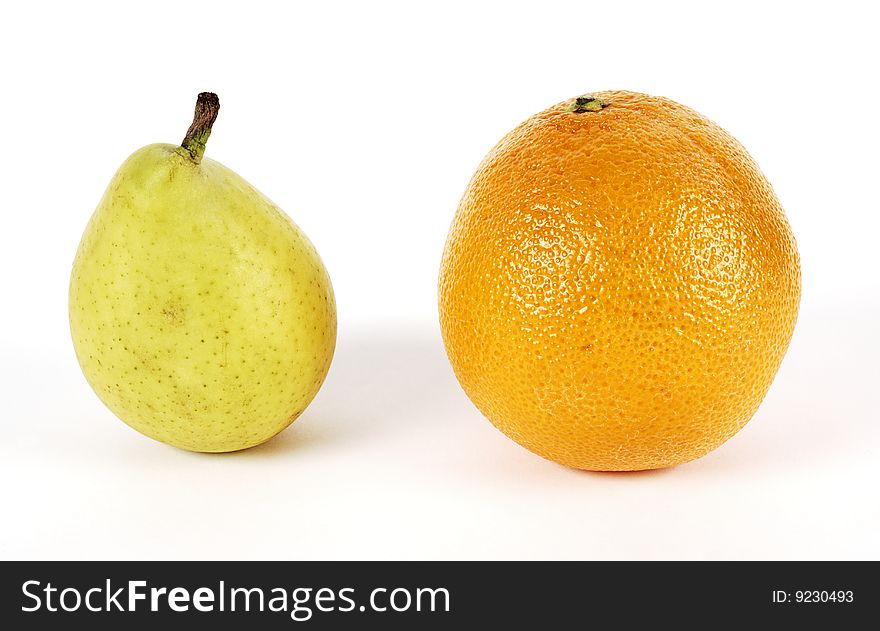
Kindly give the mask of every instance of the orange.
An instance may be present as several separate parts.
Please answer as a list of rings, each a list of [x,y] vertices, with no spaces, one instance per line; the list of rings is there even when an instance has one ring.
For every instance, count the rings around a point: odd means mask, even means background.
[[[765,396],[790,341],[799,307],[800,269],[794,236],[771,186],[747,152],[730,134],[693,110],[668,99],[624,91],[609,91],[565,101],[532,117],[505,136],[480,164],[460,203],[448,237],[441,266],[439,304],[442,333],[451,364],[466,394],[500,431],[536,454],[570,467],[593,470],[642,470],[677,465],[700,457],[727,441],[748,422]]]

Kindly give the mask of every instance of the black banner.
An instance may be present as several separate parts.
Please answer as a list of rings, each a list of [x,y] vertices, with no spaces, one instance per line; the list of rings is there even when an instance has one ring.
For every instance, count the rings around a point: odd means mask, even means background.
[[[0,565],[0,621],[6,629],[47,629],[81,625],[92,630],[134,628],[191,629],[226,623],[247,629],[331,629],[381,625],[382,629],[448,629],[457,624],[480,621],[517,628],[546,628],[550,624],[579,624],[582,629],[601,621],[614,622],[617,628],[632,628],[638,621],[710,628],[724,622],[762,623],[825,622],[843,626],[879,613],[880,581],[876,562],[293,562],[5,562]]]

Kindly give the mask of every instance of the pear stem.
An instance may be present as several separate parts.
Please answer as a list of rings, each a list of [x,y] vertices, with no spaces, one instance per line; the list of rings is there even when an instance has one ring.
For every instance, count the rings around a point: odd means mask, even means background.
[[[206,144],[211,133],[212,127],[217,117],[220,105],[218,95],[208,92],[198,94],[193,120],[181,144],[183,148],[187,150],[196,164],[200,163],[205,152]]]

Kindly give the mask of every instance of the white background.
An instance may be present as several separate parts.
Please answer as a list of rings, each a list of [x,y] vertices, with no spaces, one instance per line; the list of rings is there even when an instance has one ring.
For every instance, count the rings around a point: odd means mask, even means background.
[[[0,14],[0,175],[0,388],[0,558],[741,559],[880,558],[880,401],[877,252],[880,229],[876,18],[866,3],[731,3],[725,8],[702,2],[361,3],[159,2],[143,3],[19,3]],[[619,88],[662,94],[689,105],[725,126],[749,149],[776,188],[797,237],[803,260],[804,302],[791,349],[764,404],[748,427],[713,454],[675,469],[639,474],[596,474],[565,469],[531,455],[493,429],[459,389],[442,350],[436,316],[436,278],[444,239],[460,195],[480,159],[505,132],[535,112],[583,92]],[[326,384],[306,413],[277,439],[244,453],[215,456],[182,452],[142,437],[113,417],[92,393],[78,369],[69,339],[66,301],[69,269],[82,231],[113,172],[127,155],[146,143],[180,141],[190,121],[195,94],[203,89],[218,92],[223,106],[206,153],[237,171],[284,208],[316,244],[334,281],[339,313],[338,351]]]

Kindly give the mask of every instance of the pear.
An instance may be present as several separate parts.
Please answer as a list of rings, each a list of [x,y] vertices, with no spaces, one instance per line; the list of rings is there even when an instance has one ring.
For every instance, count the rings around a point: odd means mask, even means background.
[[[294,422],[316,395],[329,369],[337,339],[335,303],[329,276],[315,249],[298,227],[273,203],[229,168],[202,155],[220,106],[217,96],[211,93],[199,94],[194,119],[181,146],[154,143],[135,152],[120,166],[88,224],[73,263],[69,294],[70,327],[78,361],[91,387],[116,416],[144,435],[183,449],[202,452],[225,452],[248,448],[268,440]]]

